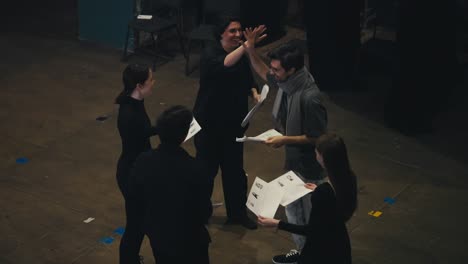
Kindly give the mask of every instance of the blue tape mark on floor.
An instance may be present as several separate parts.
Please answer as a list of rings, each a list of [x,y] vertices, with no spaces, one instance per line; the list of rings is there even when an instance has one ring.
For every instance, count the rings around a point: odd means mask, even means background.
[[[17,158],[16,161],[17,164],[24,164],[28,162],[29,161],[28,159],[24,157],[19,157],[21,158]]]
[[[395,199],[394,199],[390,197],[386,197],[385,199],[384,197],[384,202],[389,203],[387,204],[393,205],[395,203]]]
[[[112,237],[105,237],[101,239],[100,238],[100,242],[106,244],[111,244],[114,240],[114,238]]]
[[[125,231],[125,228],[123,227],[118,227],[118,228],[114,230],[114,233],[119,235],[123,235]]]

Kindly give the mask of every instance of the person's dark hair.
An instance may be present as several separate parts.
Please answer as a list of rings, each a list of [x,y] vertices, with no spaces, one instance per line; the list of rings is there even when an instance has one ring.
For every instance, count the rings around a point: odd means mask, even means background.
[[[268,57],[272,60],[279,60],[283,68],[287,71],[294,67],[296,71],[304,67],[304,52],[300,48],[294,41],[290,41],[281,45],[268,53]]]
[[[221,36],[228,26],[233,22],[238,22],[242,24],[240,20],[240,18],[233,16],[227,16],[219,15],[216,19],[216,26],[214,30],[214,35],[216,40],[221,40]]]
[[[169,108],[160,114],[156,121],[156,125],[161,143],[175,145],[179,145],[183,142],[187,135],[193,118],[193,114],[189,109],[184,106],[177,105]]]
[[[332,133],[328,133],[319,137],[316,143],[317,151],[322,155],[325,168],[328,174],[329,179],[335,190],[338,208],[342,214],[346,223],[352,216],[357,207],[357,182],[356,177],[350,166],[346,146],[342,138]]]
[[[123,91],[119,94],[115,100],[115,104],[121,104],[125,98],[125,97],[130,95],[133,91],[136,88],[137,84],[144,84],[147,79],[148,79],[149,75],[149,71],[150,69],[148,65],[142,64],[129,64],[125,69],[122,74],[123,86]]]

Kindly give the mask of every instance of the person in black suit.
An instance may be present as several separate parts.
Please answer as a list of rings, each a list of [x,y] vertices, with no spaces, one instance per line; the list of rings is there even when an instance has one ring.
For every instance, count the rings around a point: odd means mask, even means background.
[[[211,240],[205,225],[212,213],[209,188],[210,184],[209,178],[199,163],[180,146],[186,137],[193,117],[191,111],[182,106],[174,106],[164,111],[159,117],[156,122],[159,137],[161,142],[157,148],[143,153],[137,158],[132,173],[130,194],[139,204],[143,211],[143,215],[141,220],[145,234],[149,237],[155,260],[158,264],[171,263],[195,263],[205,264],[209,263],[208,247]]]

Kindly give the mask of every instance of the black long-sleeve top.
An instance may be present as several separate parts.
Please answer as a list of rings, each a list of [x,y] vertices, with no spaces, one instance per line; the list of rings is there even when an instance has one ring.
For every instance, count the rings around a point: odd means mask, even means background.
[[[130,193],[142,207],[144,212],[144,231],[158,246],[162,250],[174,251],[178,253],[184,254],[184,248],[190,247],[197,243],[201,245],[210,243],[210,237],[205,225],[212,213],[209,188],[209,179],[203,171],[202,166],[182,148],[178,146],[160,144],[156,149],[145,152],[138,157],[132,170],[130,185]]]
[[[200,86],[193,111],[195,117],[206,132],[208,130],[217,132],[221,131],[228,132],[239,133],[240,125],[248,110],[248,97],[251,93],[251,89],[257,86],[254,81],[248,58],[244,55],[238,62],[229,67],[224,66],[224,61],[228,53],[224,50],[218,41],[212,45],[205,48],[202,54],[200,65]]]
[[[152,125],[146,112],[143,100],[138,100],[128,96],[123,98],[120,102],[117,124],[122,144],[122,150],[118,164],[118,173],[129,174],[131,166],[139,154],[143,152],[151,149],[151,146],[149,138],[156,133],[156,129]]]
[[[343,216],[337,209],[336,199],[334,191],[332,187],[329,183],[323,183],[317,187],[311,195],[312,207],[308,224],[304,226],[291,224],[286,222],[280,221],[277,228],[293,233],[306,236],[306,241],[304,247],[301,252],[301,256],[298,263],[314,263],[351,264],[351,251],[350,242]]]

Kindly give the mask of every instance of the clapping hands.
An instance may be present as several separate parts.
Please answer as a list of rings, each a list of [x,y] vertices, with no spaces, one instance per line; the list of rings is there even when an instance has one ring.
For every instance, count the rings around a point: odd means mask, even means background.
[[[251,50],[255,48],[255,44],[267,37],[267,36],[268,35],[263,33],[267,30],[265,25],[261,25],[254,28],[250,27],[245,29],[243,32],[243,34],[246,40],[245,42],[242,42],[242,44],[247,50]]]

